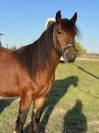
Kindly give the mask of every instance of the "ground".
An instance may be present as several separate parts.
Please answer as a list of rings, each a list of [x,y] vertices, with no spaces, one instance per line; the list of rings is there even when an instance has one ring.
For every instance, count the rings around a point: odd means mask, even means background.
[[[41,133],[45,133],[43,132],[50,133],[99,133],[99,81],[99,62],[93,61],[77,61],[73,64],[59,64],[56,71],[56,79],[53,88],[53,90],[49,95],[45,105],[43,109],[43,113],[42,118],[40,123]],[[13,130],[15,125],[15,121],[17,117],[19,106],[19,101],[14,98],[15,99],[10,98],[6,99],[5,98],[0,100],[0,133],[11,133]],[[32,111],[32,107],[31,107],[26,124],[25,123],[24,131],[27,132],[27,126],[30,121],[31,111]]]

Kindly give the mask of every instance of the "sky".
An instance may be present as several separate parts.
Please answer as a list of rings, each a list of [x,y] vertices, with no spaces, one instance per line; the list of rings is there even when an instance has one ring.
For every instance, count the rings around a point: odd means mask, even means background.
[[[0,0],[0,33],[4,34],[1,39],[2,39],[3,46],[8,47],[13,47],[14,45],[18,47],[32,43],[35,40],[40,37],[40,36],[44,30],[46,21],[49,17],[55,17],[56,11],[61,10],[62,17],[65,18],[71,18],[74,14],[76,11],[78,15],[77,22],[78,23],[76,23],[80,31],[80,35],[79,40],[81,44],[88,52],[92,52],[99,53],[99,0],[34,0]]]

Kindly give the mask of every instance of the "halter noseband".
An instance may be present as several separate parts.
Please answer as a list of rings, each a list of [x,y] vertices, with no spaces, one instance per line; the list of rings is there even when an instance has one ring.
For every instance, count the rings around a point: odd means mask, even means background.
[[[54,26],[53,33],[53,40],[55,49],[59,50],[61,52],[62,56],[64,55],[64,51],[67,49],[73,47],[74,48],[76,47],[72,44],[65,45],[64,49],[63,47],[62,49],[57,43],[55,37],[55,28]]]

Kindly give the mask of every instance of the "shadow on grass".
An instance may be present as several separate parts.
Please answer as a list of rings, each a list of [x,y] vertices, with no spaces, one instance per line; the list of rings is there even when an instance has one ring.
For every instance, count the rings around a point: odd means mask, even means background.
[[[7,107],[15,100],[17,99],[15,98],[1,98],[0,101],[0,113],[2,113],[6,107]]]
[[[52,91],[47,98],[47,100],[43,109],[43,113],[45,111],[43,118],[41,120],[40,125],[40,129],[41,131],[39,132],[44,133],[45,133],[45,129],[48,122],[50,116],[53,110],[56,105],[60,100],[66,93],[71,85],[75,86],[76,88],[78,81],[78,77],[76,76],[72,76],[61,80],[56,80],[54,84],[53,90]]]
[[[93,77],[97,79],[98,80],[99,80],[99,76],[97,76],[94,74],[86,70],[84,70],[86,69],[78,65],[76,65],[77,68],[82,71],[86,73],[87,74],[88,74]]]
[[[81,101],[79,100],[77,100],[75,105],[72,109],[67,112],[64,118],[64,126],[63,133],[86,133],[87,129],[87,122],[86,118],[82,112],[82,108],[83,106]]]

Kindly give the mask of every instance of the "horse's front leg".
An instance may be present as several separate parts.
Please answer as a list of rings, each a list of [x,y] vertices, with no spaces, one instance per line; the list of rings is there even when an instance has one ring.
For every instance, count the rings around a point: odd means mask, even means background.
[[[30,106],[32,102],[32,94],[28,92],[29,93],[25,93],[25,94],[21,96],[20,105],[18,117],[16,123],[16,127],[14,133],[23,133],[23,126],[26,120],[27,114]]]
[[[29,133],[39,133],[39,123],[41,116],[41,109],[44,104],[45,100],[45,97],[39,97],[41,98],[37,98],[34,102],[34,107],[32,116],[30,125],[29,129]]]

